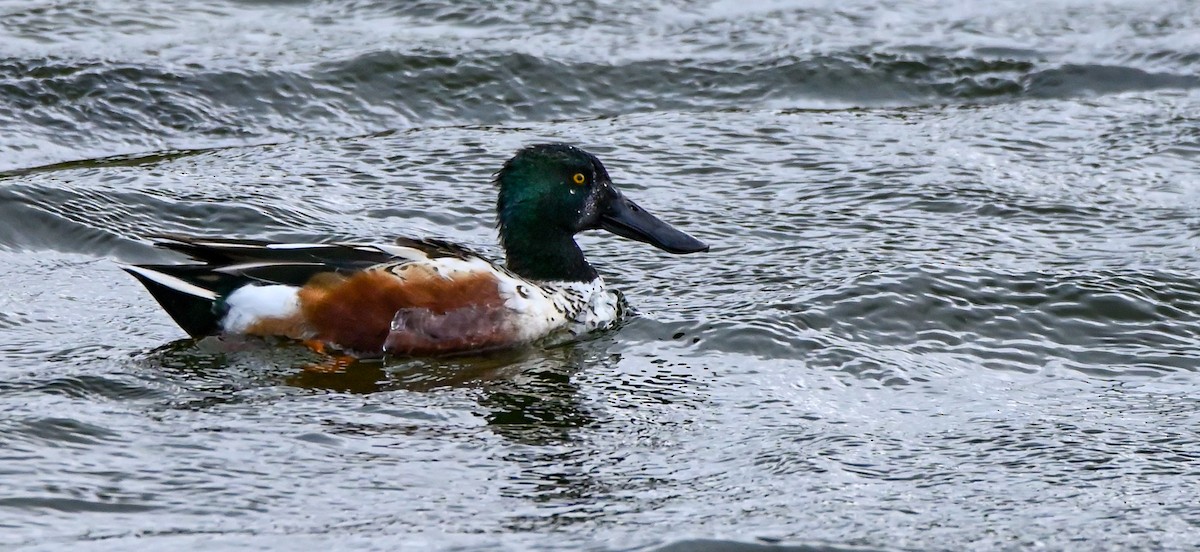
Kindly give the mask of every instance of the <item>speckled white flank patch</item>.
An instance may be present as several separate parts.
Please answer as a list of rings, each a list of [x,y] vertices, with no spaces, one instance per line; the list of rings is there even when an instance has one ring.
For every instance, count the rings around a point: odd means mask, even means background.
[[[620,318],[620,300],[617,294],[606,289],[602,278],[597,278],[590,282],[544,282],[536,284],[505,274],[501,274],[501,293],[507,305],[513,312],[517,331],[522,341],[532,341],[562,329],[577,335],[608,327]]]

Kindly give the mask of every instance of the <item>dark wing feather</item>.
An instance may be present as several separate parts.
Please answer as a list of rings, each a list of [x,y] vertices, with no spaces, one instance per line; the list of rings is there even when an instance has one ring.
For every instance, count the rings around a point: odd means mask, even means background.
[[[447,241],[438,239],[416,239],[401,237],[395,240],[396,245],[416,249],[422,251],[430,258],[455,257],[453,258],[467,259],[481,257],[477,253],[470,249],[461,245]]]
[[[331,243],[297,244],[280,244],[258,240],[200,238],[168,234],[155,236],[158,240],[155,245],[185,254],[196,260],[218,266],[253,263],[307,264],[311,263],[324,264],[331,268],[361,269],[365,267],[385,263],[395,259],[393,255],[374,246]]]
[[[345,265],[335,268],[325,264],[313,263],[267,263],[252,265],[233,265],[214,269],[206,265],[199,265],[212,272],[234,275],[241,278],[243,284],[253,283],[266,284],[280,284],[300,287],[305,285],[315,274],[331,272],[346,273],[368,268],[375,263],[365,264],[359,267],[351,268]]]

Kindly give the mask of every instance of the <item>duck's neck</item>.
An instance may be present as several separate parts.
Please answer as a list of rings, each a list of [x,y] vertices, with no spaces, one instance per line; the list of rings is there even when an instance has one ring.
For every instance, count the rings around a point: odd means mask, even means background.
[[[564,232],[538,225],[536,221],[523,221],[518,219],[508,221],[500,227],[501,240],[506,252],[506,263],[509,270],[524,278],[542,281],[566,281],[589,282],[597,278],[598,274],[587,261],[572,236]]]

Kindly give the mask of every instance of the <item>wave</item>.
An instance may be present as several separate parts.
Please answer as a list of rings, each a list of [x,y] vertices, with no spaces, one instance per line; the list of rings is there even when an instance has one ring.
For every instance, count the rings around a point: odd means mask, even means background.
[[[882,272],[860,276],[835,289],[810,291],[771,302],[759,302],[753,313],[718,321],[671,325],[669,330],[696,337],[692,346],[696,354],[742,354],[769,360],[803,358],[809,367],[822,367],[899,384],[949,370],[982,368],[1033,373],[1064,368],[1097,377],[1154,376],[1181,371],[1194,371],[1198,358],[1194,350],[1200,303],[1200,289],[1189,273],[1145,270],[1006,273],[984,270],[928,268],[900,273]]]
[[[849,52],[821,55],[742,59],[653,59],[606,63],[566,60],[513,52],[474,52],[462,55],[436,51],[402,52],[380,50],[337,61],[286,68],[209,68],[55,59],[0,59],[0,125],[21,130],[0,137],[0,148],[19,153],[9,158],[24,167],[75,158],[180,148],[198,148],[314,136],[348,136],[401,128],[584,118],[659,111],[698,111],[755,108],[854,108],[986,103],[1200,87],[1200,77],[1190,74],[1159,73],[1133,67],[1100,65],[1048,65],[1019,57],[979,57],[924,53]]]

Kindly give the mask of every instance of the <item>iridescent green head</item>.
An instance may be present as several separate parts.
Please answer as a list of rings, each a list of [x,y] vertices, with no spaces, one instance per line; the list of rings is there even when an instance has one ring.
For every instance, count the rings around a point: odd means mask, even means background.
[[[544,281],[589,281],[598,277],[574,241],[574,235],[585,230],[602,229],[627,238],[648,243],[668,252],[682,254],[709,250],[707,245],[661,221],[624,197],[611,181],[605,168],[595,156],[576,147],[564,144],[539,144],[520,149],[495,176],[499,191],[497,210],[501,241],[506,251],[508,268],[521,276]]]

